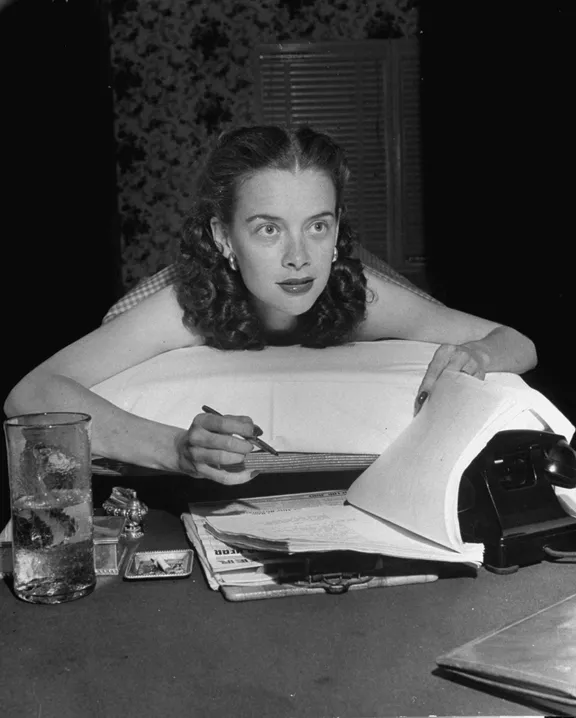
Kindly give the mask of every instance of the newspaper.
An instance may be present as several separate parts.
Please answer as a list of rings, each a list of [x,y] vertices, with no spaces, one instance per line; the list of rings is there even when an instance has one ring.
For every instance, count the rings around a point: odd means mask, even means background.
[[[326,491],[252,498],[239,500],[224,504],[220,501],[214,502],[190,503],[189,512],[181,515],[188,538],[192,543],[206,576],[209,586],[216,591],[222,586],[239,586],[275,584],[280,571],[299,574],[304,562],[302,556],[285,554],[274,551],[262,551],[237,548],[218,539],[206,529],[207,517],[244,514],[248,513],[260,515],[292,511],[315,506],[342,506],[346,498],[346,491],[342,490]]]

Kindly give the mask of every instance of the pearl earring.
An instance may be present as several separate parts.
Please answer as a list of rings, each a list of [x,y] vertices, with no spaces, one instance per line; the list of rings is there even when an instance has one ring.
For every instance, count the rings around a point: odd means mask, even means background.
[[[238,271],[238,267],[236,255],[234,253],[230,253],[228,257],[228,262],[231,270],[235,272]]]
[[[338,257],[338,251],[337,247],[334,247],[332,263],[335,263]]]

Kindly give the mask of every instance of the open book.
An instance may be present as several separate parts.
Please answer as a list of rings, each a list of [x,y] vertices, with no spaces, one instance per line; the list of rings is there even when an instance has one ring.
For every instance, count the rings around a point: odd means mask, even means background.
[[[516,391],[508,387],[480,381],[460,373],[444,372],[421,411],[371,465],[358,477],[343,496],[303,497],[293,506],[206,516],[206,529],[221,542],[244,549],[281,552],[286,554],[344,550],[406,558],[467,563],[478,566],[483,561],[483,545],[462,542],[458,518],[458,499],[460,480],[465,469],[497,432],[507,429],[541,429],[546,426],[556,433],[572,435],[573,427],[546,401],[537,406],[528,406]]]

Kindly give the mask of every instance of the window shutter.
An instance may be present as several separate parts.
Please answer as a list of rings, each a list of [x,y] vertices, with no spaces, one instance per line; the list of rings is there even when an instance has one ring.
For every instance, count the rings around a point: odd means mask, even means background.
[[[407,40],[367,40],[354,42],[312,43],[258,46],[255,53],[255,109],[258,122],[293,126],[304,123],[331,134],[347,151],[352,176],[347,195],[347,204],[353,225],[365,247],[403,272],[409,258],[424,254],[417,239],[421,228],[421,215],[414,211],[411,220],[405,216],[408,207],[417,207],[421,200],[419,177],[414,178],[414,172],[419,163],[419,120],[414,92],[418,57],[417,46]],[[400,121],[398,113],[404,110],[411,118],[405,128]],[[408,250],[402,247],[406,237]],[[403,172],[402,161],[408,164]]]
[[[394,240],[390,249],[391,263],[406,272],[423,265],[425,257],[422,183],[422,156],[420,100],[420,68],[418,44],[400,41],[394,44],[394,51],[390,55],[389,78],[390,96],[393,109],[390,118],[394,143],[395,170],[394,175],[394,207],[395,225]]]
[[[389,232],[387,206],[387,160],[385,148],[385,132],[383,92],[384,83],[383,72],[388,45],[386,41],[352,42],[261,46],[257,54],[257,107],[259,119],[263,123],[294,125],[308,123],[316,129],[330,133],[346,149],[351,171],[351,179],[347,194],[347,205],[351,219],[365,247],[386,259]]]

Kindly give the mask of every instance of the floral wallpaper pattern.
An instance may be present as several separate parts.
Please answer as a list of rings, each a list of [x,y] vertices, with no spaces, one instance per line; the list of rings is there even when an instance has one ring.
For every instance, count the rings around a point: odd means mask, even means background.
[[[128,289],[141,279],[165,267],[173,258],[199,160],[222,130],[233,124],[254,122],[252,95],[254,83],[251,61],[253,48],[260,43],[351,40],[412,36],[417,32],[418,0],[109,0],[109,17],[117,151],[118,206],[120,217],[124,287]]]

